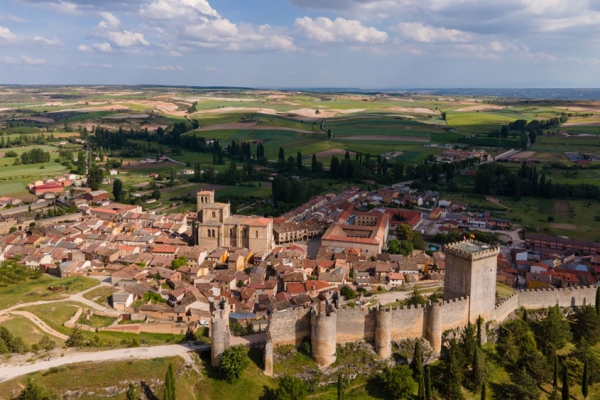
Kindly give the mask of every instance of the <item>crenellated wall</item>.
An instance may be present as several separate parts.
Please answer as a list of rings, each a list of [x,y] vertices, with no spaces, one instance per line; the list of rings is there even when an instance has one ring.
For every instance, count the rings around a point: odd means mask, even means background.
[[[442,318],[442,332],[447,330],[465,326],[468,324],[470,318],[469,313],[470,301],[469,297],[461,297],[461,298],[445,301],[442,306],[442,310],[441,314]]]
[[[515,292],[510,296],[501,300],[496,303],[495,312],[495,320],[499,322],[503,321],[512,313],[519,308],[519,292]]]
[[[284,345],[291,345],[299,346],[305,338],[311,338],[311,320],[309,308],[303,309],[289,309],[282,311],[273,313],[270,318],[269,325],[269,333],[272,341],[275,346]]]
[[[374,341],[375,336],[376,318],[374,310],[368,309],[352,308],[348,307],[337,310],[337,332],[336,339],[338,343],[353,342],[363,340],[370,341]]]
[[[563,289],[550,288],[531,290],[527,290],[518,292],[519,303],[519,307],[524,307],[530,309],[536,309],[549,307],[557,304],[561,307],[568,307],[595,304],[596,287],[588,286],[582,286],[580,287],[574,287]]]

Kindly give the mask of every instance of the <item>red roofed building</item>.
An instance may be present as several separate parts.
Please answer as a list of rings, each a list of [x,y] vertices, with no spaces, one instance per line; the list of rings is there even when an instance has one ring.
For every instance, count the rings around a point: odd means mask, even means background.
[[[60,193],[64,191],[64,186],[56,182],[48,182],[48,183],[32,187],[32,193],[36,195],[42,195],[48,193]]]

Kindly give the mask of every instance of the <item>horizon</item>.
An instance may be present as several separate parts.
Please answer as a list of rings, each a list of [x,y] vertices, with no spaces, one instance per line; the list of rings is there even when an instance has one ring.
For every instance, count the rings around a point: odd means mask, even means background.
[[[0,73],[8,84],[38,85],[47,84],[80,85],[137,85],[147,81],[159,85],[223,86],[267,88],[459,88],[594,88],[600,85],[594,66],[600,65],[600,48],[593,32],[599,30],[600,8],[585,1],[569,4],[517,0],[501,4],[488,4],[473,0],[430,1],[426,2],[390,0],[290,0],[273,3],[266,0],[245,1],[187,0],[133,0],[124,4],[111,0],[100,3],[88,0],[9,0],[0,13]]]

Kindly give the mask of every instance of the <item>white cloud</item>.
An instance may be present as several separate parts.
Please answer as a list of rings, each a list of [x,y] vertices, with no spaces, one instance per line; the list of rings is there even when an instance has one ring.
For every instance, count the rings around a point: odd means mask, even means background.
[[[15,16],[11,14],[0,14],[0,21],[8,21],[12,22],[21,23],[27,22],[26,20]]]
[[[396,28],[403,38],[414,41],[424,43],[444,43],[448,42],[457,43],[462,43],[471,41],[474,36],[470,33],[454,29],[448,29],[441,27],[435,27],[423,24],[422,22],[410,22],[408,23],[399,23]]]
[[[13,64],[19,64],[36,65],[45,64],[47,60],[41,59],[34,59],[28,56],[24,55],[23,55],[19,58],[15,58],[7,56],[0,56],[0,62],[2,63]]]
[[[113,14],[109,12],[103,11],[98,14],[105,20],[100,22],[99,26],[106,28],[119,28],[121,24],[120,20]]]
[[[183,71],[184,69],[183,67],[179,66],[168,65],[162,66],[155,66],[143,65],[138,67],[138,68],[147,70],[168,71]]]
[[[119,47],[129,47],[137,45],[138,43],[147,46],[149,45],[149,42],[145,40],[144,35],[140,33],[136,33],[128,30],[124,30],[120,32],[114,32],[110,31],[106,33],[106,38],[114,44]]]
[[[91,46],[94,48],[104,53],[108,53],[112,52],[112,49],[111,44],[107,43],[98,43]]]
[[[2,42],[9,42],[7,43],[13,42],[17,40],[17,36],[13,33],[9,30],[11,29],[1,26],[0,27],[0,44],[2,44]]]
[[[98,67],[103,68],[113,68],[113,66],[112,64],[102,63],[104,64],[86,63],[78,63],[77,66],[81,67],[90,68],[94,68]]]
[[[23,55],[21,58],[26,64],[31,65],[45,64],[46,62],[46,60],[42,59],[34,59],[28,56]]]
[[[383,43],[387,40],[388,36],[387,32],[379,31],[372,27],[367,27],[357,20],[348,20],[339,17],[334,20],[324,17],[318,17],[314,20],[309,17],[295,19],[294,26],[306,36],[310,39],[318,42],[327,43],[364,44],[378,44]]]
[[[77,49],[78,51],[83,52],[93,52],[93,49],[90,47],[84,44],[82,44],[77,47]]]
[[[58,38],[54,37],[51,39],[47,39],[47,38],[36,35],[32,39],[34,43],[42,45],[46,47],[61,47],[64,45],[63,44]]]
[[[156,0],[146,6],[142,6],[140,13],[142,16],[154,19],[161,19],[159,20],[180,18],[191,19],[195,19],[201,16],[220,18],[219,14],[210,5],[207,0]]]
[[[201,68],[202,70],[210,72],[217,72],[217,68],[210,66],[205,67]]]
[[[292,51],[296,50],[293,38],[280,29],[267,25],[255,26],[251,24],[243,23],[237,25],[226,19],[216,19],[199,24],[186,26],[183,36],[189,44],[204,48],[209,48],[230,51],[254,51],[262,49],[273,50]]]

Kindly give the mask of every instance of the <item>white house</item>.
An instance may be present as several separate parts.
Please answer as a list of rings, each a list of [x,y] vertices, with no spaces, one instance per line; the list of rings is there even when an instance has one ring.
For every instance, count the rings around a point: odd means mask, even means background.
[[[403,285],[405,282],[405,278],[403,273],[390,273],[389,276],[390,285],[392,286],[396,286]]]
[[[453,203],[451,201],[445,200],[440,200],[438,204],[439,204],[439,207],[444,208],[451,207],[449,206]]]

